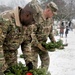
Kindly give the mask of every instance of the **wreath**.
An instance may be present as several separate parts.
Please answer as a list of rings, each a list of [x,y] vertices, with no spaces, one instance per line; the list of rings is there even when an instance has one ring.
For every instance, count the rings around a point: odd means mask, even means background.
[[[65,48],[63,47],[67,45],[63,44],[63,41],[61,40],[56,41],[58,42],[51,42],[45,43],[47,42],[42,42],[42,46],[49,51],[55,51],[55,49],[61,50]]]
[[[52,75],[48,72],[46,72],[45,68],[41,68],[28,70],[28,67],[24,66],[22,63],[18,63],[17,65],[12,66],[5,71],[4,74],[7,75]]]

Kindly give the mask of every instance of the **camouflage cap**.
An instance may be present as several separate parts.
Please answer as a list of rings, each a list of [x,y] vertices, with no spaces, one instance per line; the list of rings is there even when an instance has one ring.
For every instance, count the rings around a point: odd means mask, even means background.
[[[57,5],[53,2],[51,0],[51,2],[47,4],[47,8],[48,7],[52,10],[55,15],[57,15],[57,11],[58,9]]]

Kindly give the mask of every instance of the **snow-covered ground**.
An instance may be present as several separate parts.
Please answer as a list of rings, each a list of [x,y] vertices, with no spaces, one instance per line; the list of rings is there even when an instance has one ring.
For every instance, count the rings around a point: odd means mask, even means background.
[[[51,73],[51,75],[75,75],[75,30],[73,31],[69,31],[68,37],[67,40],[68,44],[67,48],[66,46],[64,50],[60,51],[58,50],[54,52],[53,53],[49,52],[51,62],[50,60],[50,63],[49,70]],[[65,43],[66,39],[64,38],[62,38]],[[56,38],[57,38],[57,37],[56,36]]]
[[[49,52],[50,58],[50,63],[49,70],[51,73],[51,75],[75,75],[75,30],[71,31],[70,30],[67,38],[68,46],[66,46],[64,50],[57,50],[54,52]],[[20,58],[18,58],[18,63],[20,61],[24,64],[25,64],[24,60]],[[62,39],[65,44],[66,40],[65,35]],[[19,47],[18,51],[19,55],[18,56],[22,53]],[[60,37],[59,36],[55,36],[55,37],[57,41]],[[40,59],[38,64],[39,66],[40,64]],[[48,41],[49,41],[49,40],[48,39]]]

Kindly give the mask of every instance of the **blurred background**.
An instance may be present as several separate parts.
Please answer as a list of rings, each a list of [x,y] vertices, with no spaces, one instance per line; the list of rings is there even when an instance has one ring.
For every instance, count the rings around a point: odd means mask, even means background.
[[[67,20],[75,19],[75,1],[73,0],[39,0],[40,3],[44,10],[46,4],[50,2],[50,1],[54,1],[58,6],[59,9],[58,14],[58,15],[54,17],[59,20],[62,19],[69,19]],[[17,6],[19,6],[24,7],[27,3],[31,1],[32,0],[5,0],[7,1],[3,0],[0,0],[0,13],[6,10],[9,10],[15,8]]]

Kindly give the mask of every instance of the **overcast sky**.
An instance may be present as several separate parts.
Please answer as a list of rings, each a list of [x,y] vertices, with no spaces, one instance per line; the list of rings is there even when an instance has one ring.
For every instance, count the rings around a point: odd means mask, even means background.
[[[26,5],[28,2],[30,2],[31,0],[0,0],[0,5],[8,5],[11,6],[12,4],[15,5],[15,1],[17,4],[16,4],[16,7],[18,4],[20,7],[22,4]],[[64,0],[65,2],[67,2],[67,3],[70,2],[71,0]],[[74,2],[74,0],[73,1]],[[23,3],[23,2],[25,2]],[[38,0],[39,1],[39,0]],[[13,2],[12,2],[13,1]],[[25,4],[24,3],[25,3]]]
[[[0,0],[0,5],[10,5],[8,4],[12,5],[10,4],[15,4],[15,2],[18,2],[16,3],[20,5],[21,3],[20,2],[24,1],[25,5],[26,4],[32,0]],[[14,1],[13,2],[13,3],[10,2]]]
[[[11,0],[0,0],[0,4],[2,2],[7,4],[7,3],[11,1]],[[25,2],[30,2],[32,0],[25,0]],[[13,0],[14,1],[16,0]],[[17,1],[18,1],[19,0],[17,0]]]

